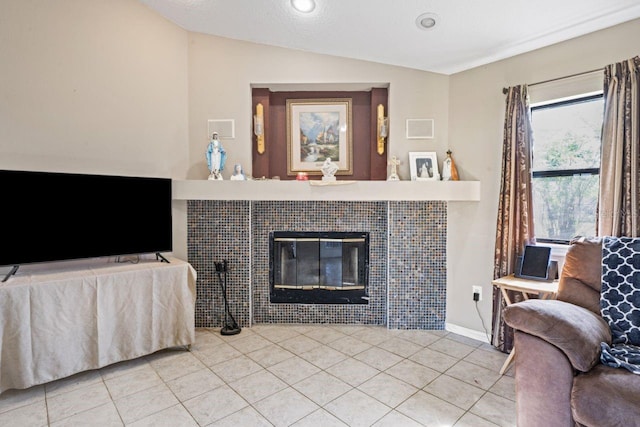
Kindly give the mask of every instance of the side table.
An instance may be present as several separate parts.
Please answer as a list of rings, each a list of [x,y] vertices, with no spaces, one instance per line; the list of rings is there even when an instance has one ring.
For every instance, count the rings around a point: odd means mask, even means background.
[[[537,294],[539,299],[555,299],[558,288],[558,279],[551,282],[534,280],[516,277],[513,274],[501,277],[492,281],[493,285],[497,286],[500,290],[507,306],[513,304],[506,290],[511,290],[521,292],[525,300],[529,299],[529,294]],[[514,346],[500,371],[501,376],[507,370],[514,358],[516,350]]]

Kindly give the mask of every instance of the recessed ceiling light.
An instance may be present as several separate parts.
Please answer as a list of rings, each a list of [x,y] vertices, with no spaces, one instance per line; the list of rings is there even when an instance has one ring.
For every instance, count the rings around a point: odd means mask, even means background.
[[[298,11],[302,13],[308,13],[312,12],[315,8],[315,1],[313,0],[291,0],[291,3],[294,8]]]
[[[418,16],[416,20],[416,24],[419,29],[424,30],[429,30],[433,29],[436,25],[439,18],[437,14],[431,13],[425,13]]]

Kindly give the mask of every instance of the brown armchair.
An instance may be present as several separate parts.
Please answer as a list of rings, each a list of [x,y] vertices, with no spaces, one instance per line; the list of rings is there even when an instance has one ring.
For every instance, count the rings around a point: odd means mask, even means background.
[[[600,363],[600,342],[611,344],[611,334],[609,326],[600,314],[600,299],[602,252],[602,238],[583,239],[573,240],[566,256],[560,280],[557,300],[528,300],[508,306],[504,313],[505,322],[515,330],[515,373],[517,420],[519,427],[586,426],[640,426],[640,377],[624,369],[607,367]]]

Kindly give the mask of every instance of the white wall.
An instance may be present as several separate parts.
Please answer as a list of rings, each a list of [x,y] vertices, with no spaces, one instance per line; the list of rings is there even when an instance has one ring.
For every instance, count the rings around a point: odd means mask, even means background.
[[[456,74],[450,77],[450,118],[449,142],[463,179],[481,180],[481,202],[449,204],[448,262],[447,321],[457,325],[482,332],[482,325],[473,305],[471,285],[483,285],[483,301],[479,303],[480,311],[485,320],[487,328],[491,328],[491,290],[498,196],[501,176],[502,134],[505,98],[501,88],[525,83],[530,84],[599,68],[640,54],[640,49],[635,41],[640,39],[640,20],[634,20],[618,26],[532,52]]]
[[[187,156],[187,33],[138,2],[131,0],[59,0],[53,1],[31,0],[0,0],[0,168],[71,172],[117,174],[185,178]]]

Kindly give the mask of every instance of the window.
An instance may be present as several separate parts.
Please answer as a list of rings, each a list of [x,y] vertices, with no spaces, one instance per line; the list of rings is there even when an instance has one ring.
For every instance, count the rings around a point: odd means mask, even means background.
[[[532,164],[532,182],[534,221],[536,240],[540,242],[555,243],[567,243],[575,235],[596,235],[596,215],[599,187],[599,175],[601,143],[601,130],[603,118],[603,95],[599,94],[531,106],[531,114],[533,131]]]

